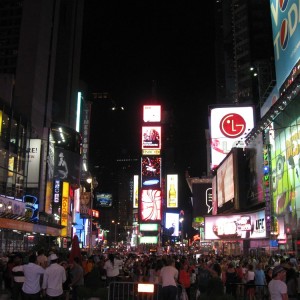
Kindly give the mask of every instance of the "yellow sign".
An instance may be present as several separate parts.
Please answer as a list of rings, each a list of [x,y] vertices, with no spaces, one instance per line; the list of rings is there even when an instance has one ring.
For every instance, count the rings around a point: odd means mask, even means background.
[[[61,225],[64,226],[65,226],[62,230],[62,236],[67,236],[68,228],[68,223],[69,205],[69,183],[67,182],[63,182],[62,198],[61,215]]]
[[[160,155],[160,150],[148,149],[143,149],[142,151],[142,155]]]

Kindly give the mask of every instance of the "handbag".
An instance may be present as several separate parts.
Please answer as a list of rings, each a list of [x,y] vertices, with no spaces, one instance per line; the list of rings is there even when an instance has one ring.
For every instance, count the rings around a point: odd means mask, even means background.
[[[182,287],[182,292],[181,293],[180,300],[188,300],[188,296],[184,287]]]

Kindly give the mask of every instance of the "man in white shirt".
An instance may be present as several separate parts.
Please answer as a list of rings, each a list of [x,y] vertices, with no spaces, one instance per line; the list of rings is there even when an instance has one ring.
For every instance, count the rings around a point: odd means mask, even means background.
[[[64,267],[63,267],[57,263],[58,259],[57,255],[55,254],[51,254],[49,258],[50,258],[50,266],[46,268],[43,278],[43,282],[42,286],[43,290],[43,294],[49,299],[52,299],[63,300],[63,284],[66,280],[66,273]]]
[[[179,273],[177,269],[175,267],[175,260],[173,259],[169,259],[167,265],[162,268],[160,272],[160,277],[162,284],[162,299],[167,300],[172,300],[176,299],[177,295],[177,282]]]
[[[284,268],[280,265],[274,268],[272,272],[272,280],[269,282],[268,287],[271,299],[272,300],[288,300],[287,287],[287,286],[285,282],[286,276],[286,272]]]
[[[40,300],[40,293],[41,289],[40,284],[41,275],[43,275],[45,271],[41,266],[37,265],[37,258],[35,254],[31,254],[29,258],[29,263],[23,266],[23,270],[25,279],[22,289],[23,293],[23,299],[26,300]]]

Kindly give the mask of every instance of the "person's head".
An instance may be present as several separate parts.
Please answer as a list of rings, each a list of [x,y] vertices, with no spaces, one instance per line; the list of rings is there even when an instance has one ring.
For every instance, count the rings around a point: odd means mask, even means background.
[[[64,158],[64,154],[62,152],[59,154],[59,158],[62,159]]]
[[[76,257],[75,256],[73,260],[76,264],[80,264],[80,260],[78,256],[77,256]]]
[[[22,258],[20,256],[16,256],[14,259],[14,264],[17,265],[21,265],[22,263]]]
[[[56,263],[58,260],[58,256],[54,253],[50,255],[49,258],[51,264]]]
[[[281,265],[277,266],[273,269],[272,273],[272,277],[273,279],[285,281],[286,274],[286,270],[281,266],[279,266]]]
[[[37,256],[35,254],[31,254],[29,257],[29,259],[28,259],[30,263],[36,263],[37,259]]]

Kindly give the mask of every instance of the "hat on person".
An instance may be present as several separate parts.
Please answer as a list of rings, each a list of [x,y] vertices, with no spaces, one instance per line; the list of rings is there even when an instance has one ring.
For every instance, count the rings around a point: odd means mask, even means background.
[[[276,277],[277,274],[283,271],[285,271],[285,270],[282,266],[278,265],[280,266],[276,266],[273,270],[272,273],[272,277]]]
[[[57,255],[53,253],[54,254],[51,254],[49,258],[51,262],[52,261],[58,259],[58,256]]]

